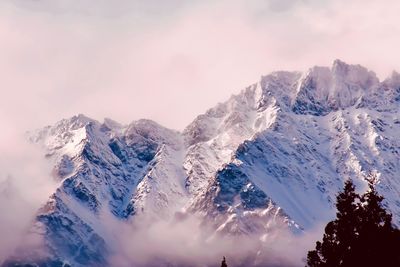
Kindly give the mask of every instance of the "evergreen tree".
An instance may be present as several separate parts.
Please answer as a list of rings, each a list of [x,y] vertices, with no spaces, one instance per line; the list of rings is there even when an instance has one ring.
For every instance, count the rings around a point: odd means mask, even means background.
[[[316,249],[308,253],[307,262],[308,266],[313,267],[366,266],[400,266],[400,258],[398,255],[400,251],[400,231],[392,227],[392,216],[383,208],[382,203],[383,197],[378,194],[373,185],[370,181],[370,190],[361,196],[355,193],[355,189],[354,184],[350,181],[346,181],[343,191],[338,194],[337,199],[337,218],[327,224],[322,242],[316,242]]]
[[[392,215],[387,212],[382,205],[383,197],[379,195],[371,182],[369,185],[369,191],[362,196],[358,208],[360,212],[360,222],[358,230],[359,234],[355,244],[355,248],[353,253],[355,258],[359,259],[360,266],[400,266],[400,231],[392,226]]]
[[[221,267],[227,267],[226,259],[224,255],[221,265]]]
[[[342,259],[341,256],[347,253],[352,242],[351,237],[353,237],[355,233],[355,226],[357,223],[357,217],[354,212],[357,207],[355,200],[360,197],[355,192],[355,188],[352,182],[350,180],[345,182],[345,186],[343,192],[339,193],[337,197],[337,219],[328,223],[325,228],[325,232],[322,243],[318,241],[316,245],[316,250],[308,252],[308,262],[310,266],[324,266],[328,267],[339,266]]]

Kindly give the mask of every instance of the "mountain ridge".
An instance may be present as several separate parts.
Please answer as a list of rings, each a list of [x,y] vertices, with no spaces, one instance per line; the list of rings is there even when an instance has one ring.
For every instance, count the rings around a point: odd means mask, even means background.
[[[109,119],[99,122],[81,114],[46,127],[32,136],[31,140],[44,148],[46,156],[54,166],[54,176],[61,184],[37,216],[37,224],[50,252],[50,263],[67,263],[73,266],[100,266],[107,263],[107,258],[112,252],[100,218],[101,211],[108,210],[117,220],[132,221],[148,221],[169,220],[179,214],[194,214],[220,235],[263,235],[274,231],[275,225],[285,225],[294,234],[301,234],[330,219],[334,214],[334,197],[346,179],[352,179],[363,189],[366,184],[366,178],[372,173],[378,177],[377,188],[386,198],[385,204],[392,211],[396,225],[400,223],[400,202],[396,200],[400,190],[400,180],[396,179],[400,161],[400,143],[396,138],[400,128],[399,104],[400,98],[400,75],[396,73],[380,82],[374,73],[359,65],[349,65],[336,59],[331,67],[314,67],[305,73],[281,71],[262,76],[261,80],[195,118],[183,131],[170,130],[150,120],[138,120],[124,126]]]

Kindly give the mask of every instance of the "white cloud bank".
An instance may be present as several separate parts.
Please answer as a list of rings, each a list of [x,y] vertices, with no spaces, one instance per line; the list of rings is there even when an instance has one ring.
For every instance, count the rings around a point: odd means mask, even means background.
[[[56,183],[52,178],[50,164],[46,162],[42,153],[35,147],[27,141],[25,136],[19,135],[19,131],[15,130],[5,129],[1,136],[3,138],[0,143],[0,237],[0,264],[20,243],[23,237],[25,243],[30,238],[26,238],[29,231],[36,212],[46,201],[51,194],[55,191]]]
[[[281,267],[288,267],[303,266],[308,250],[314,249],[315,243],[322,235],[322,225],[318,226],[304,234],[295,235],[282,225],[271,226],[271,231],[264,235],[255,234],[250,236],[236,235],[223,235],[216,234],[204,224],[200,218],[191,215],[168,221],[153,221],[149,222],[139,221],[132,223],[118,221],[109,216],[105,216],[102,221],[112,233],[113,239],[107,241],[114,244],[114,250],[109,259],[110,265],[122,267],[182,266],[205,267],[218,266],[223,256],[227,256],[228,266]],[[116,228],[119,231],[111,231]]]

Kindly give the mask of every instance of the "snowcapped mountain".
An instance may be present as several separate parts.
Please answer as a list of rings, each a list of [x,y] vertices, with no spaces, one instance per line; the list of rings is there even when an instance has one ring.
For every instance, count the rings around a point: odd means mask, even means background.
[[[334,216],[335,195],[347,179],[352,178],[361,190],[365,189],[368,175],[375,174],[378,191],[385,196],[385,204],[393,214],[394,223],[400,224],[400,180],[397,176],[400,171],[400,103],[400,74],[394,73],[384,81],[379,81],[374,73],[359,65],[352,65],[336,60],[331,67],[314,67],[306,72],[273,72],[229,99],[199,116],[181,133],[165,128],[150,120],[140,120],[127,125],[121,125],[109,119],[99,122],[81,115],[66,119],[32,134],[32,141],[42,146],[48,159],[54,166],[53,175],[59,182],[59,187],[39,211],[31,231],[43,237],[48,251],[34,262],[49,266],[106,266],[109,255],[113,254],[112,234],[103,222],[103,213],[109,214],[118,220],[131,221],[171,220],[177,213],[196,214],[217,233],[227,235],[263,234],[272,231],[276,225],[286,225],[293,233],[301,233],[329,220]],[[24,260],[14,256],[7,264]]]

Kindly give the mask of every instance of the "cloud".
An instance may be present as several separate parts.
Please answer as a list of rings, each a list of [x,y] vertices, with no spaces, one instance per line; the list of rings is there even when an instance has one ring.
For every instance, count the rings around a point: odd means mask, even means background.
[[[322,227],[318,226],[306,233],[295,235],[284,226],[280,225],[271,226],[270,232],[263,235],[255,234],[250,236],[238,235],[223,235],[215,234],[213,230],[208,228],[206,224],[202,223],[202,219],[194,215],[188,215],[167,221],[148,221],[121,222],[103,214],[102,222],[106,224],[108,229],[118,229],[118,232],[113,232],[113,238],[114,250],[109,260],[112,266],[144,266],[192,266],[197,267],[218,266],[223,256],[227,257],[229,266],[256,266],[260,267],[277,266],[287,267],[304,265],[304,261],[308,250],[313,249],[316,240],[320,239],[322,235]]]
[[[1,153],[0,160],[0,243],[0,264],[9,255],[14,252],[14,250],[20,243],[23,238],[24,243],[28,242],[39,245],[37,238],[28,234],[32,226],[31,224],[37,211],[46,201],[51,194],[55,191],[56,183],[50,175],[51,171],[50,164],[45,161],[43,154],[36,148],[27,141],[25,136],[19,135],[17,130],[14,131],[7,129],[1,134],[0,149]]]

